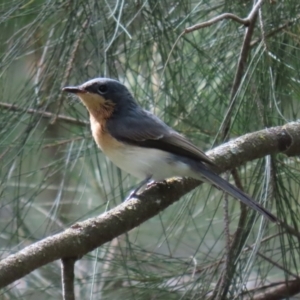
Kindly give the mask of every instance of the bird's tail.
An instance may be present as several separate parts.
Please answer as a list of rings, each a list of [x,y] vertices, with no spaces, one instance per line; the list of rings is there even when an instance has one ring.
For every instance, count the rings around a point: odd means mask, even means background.
[[[278,220],[275,215],[274,215],[254,200],[249,196],[236,187],[231,184],[227,181],[215,173],[211,170],[206,166],[206,165],[202,164],[200,165],[197,173],[201,173],[202,177],[205,177],[205,179],[225,192],[229,194],[233,197],[239,200],[243,203],[247,205],[249,207],[255,210],[271,221],[273,222],[277,222]]]

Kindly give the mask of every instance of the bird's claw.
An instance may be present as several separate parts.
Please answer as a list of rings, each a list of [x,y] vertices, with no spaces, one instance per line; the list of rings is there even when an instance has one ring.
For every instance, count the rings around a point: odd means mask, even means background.
[[[152,176],[148,176],[147,178],[140,182],[140,184],[132,191],[130,193],[126,199],[123,201],[125,202],[131,199],[131,198],[135,198],[140,199],[140,195],[137,194],[139,191],[146,183],[147,186]]]
[[[124,201],[125,202],[133,198],[135,198],[139,199],[139,195],[136,193],[139,191],[133,190],[133,192],[132,190]]]

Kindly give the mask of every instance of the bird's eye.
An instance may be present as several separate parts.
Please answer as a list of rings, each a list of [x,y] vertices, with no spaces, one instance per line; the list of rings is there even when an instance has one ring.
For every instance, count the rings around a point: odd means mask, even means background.
[[[108,90],[107,85],[106,84],[102,84],[98,86],[98,90],[100,94],[103,94],[107,92]]]

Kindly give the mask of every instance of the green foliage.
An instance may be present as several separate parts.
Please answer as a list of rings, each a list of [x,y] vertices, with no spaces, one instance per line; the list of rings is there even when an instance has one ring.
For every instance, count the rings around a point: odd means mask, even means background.
[[[96,76],[114,77],[125,83],[141,105],[161,117],[167,123],[187,136],[197,145],[206,150],[212,146],[223,142],[222,123],[234,98],[229,131],[229,139],[260,129],[284,124],[299,118],[300,100],[299,2],[295,1],[265,1],[256,22],[241,82],[236,93],[232,94],[232,88],[247,27],[232,20],[223,20],[212,25],[184,35],[175,43],[185,28],[206,21],[228,11],[244,18],[252,10],[252,1],[139,1],[118,1],[104,0],[96,1],[28,0],[27,2],[13,1],[0,1],[0,94],[0,247],[3,258],[36,241],[66,228],[76,222],[106,211],[120,203],[137,182],[113,166],[99,151],[91,138],[86,111],[76,99],[62,94],[62,86],[81,83]],[[249,215],[240,231],[241,236],[234,251],[231,269],[226,265],[226,251],[230,248],[224,225],[223,196],[219,190],[203,185],[158,216],[94,252],[76,263],[76,293],[79,299],[207,299],[213,295],[223,299],[252,295],[249,290],[297,277],[299,267],[299,241],[278,231],[278,227]],[[245,190],[269,208],[282,219],[295,226],[299,223],[299,163],[297,158],[288,158],[282,155],[248,163],[238,171]],[[59,264],[50,264],[21,279],[18,284],[4,291],[6,299],[52,299],[61,297]],[[240,204],[229,198],[230,232],[232,242],[239,223]],[[228,272],[227,287],[220,281],[224,272]],[[71,124],[61,116],[70,116],[76,120]],[[47,118],[40,112],[51,112],[51,117]]]

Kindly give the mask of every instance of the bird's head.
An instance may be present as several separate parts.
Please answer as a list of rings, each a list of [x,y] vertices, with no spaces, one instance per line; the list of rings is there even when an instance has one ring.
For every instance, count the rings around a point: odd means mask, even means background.
[[[90,113],[91,114],[96,117],[100,115],[104,116],[109,117],[114,113],[121,112],[126,112],[130,108],[137,105],[133,97],[125,86],[119,82],[119,81],[107,78],[96,78],[86,82],[79,86],[74,86],[64,87],[63,91],[71,93],[76,94],[87,108]]]

